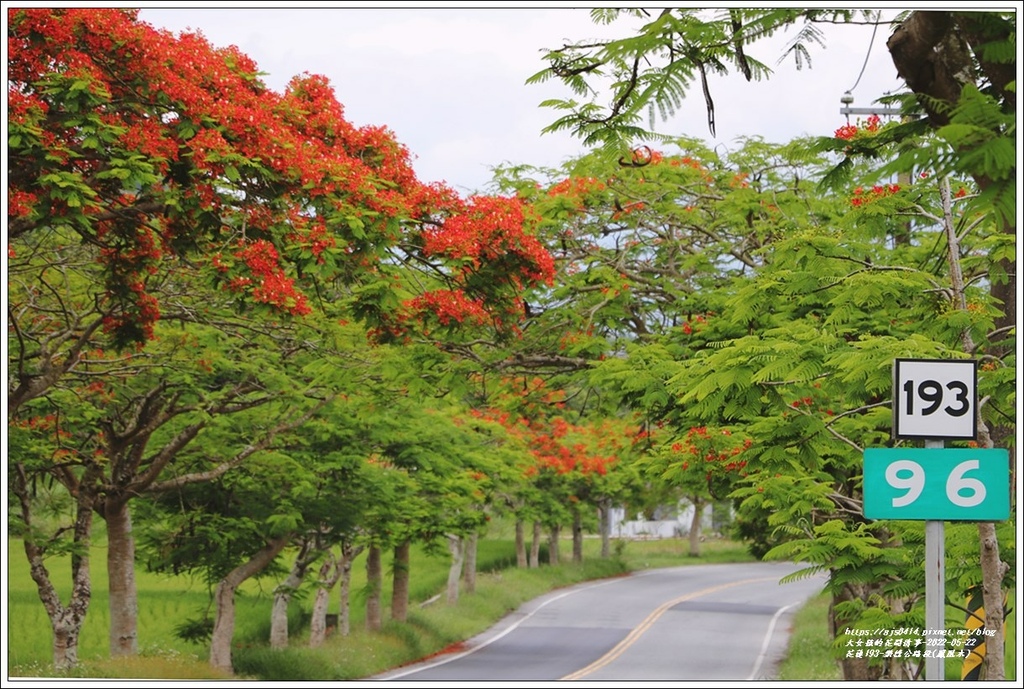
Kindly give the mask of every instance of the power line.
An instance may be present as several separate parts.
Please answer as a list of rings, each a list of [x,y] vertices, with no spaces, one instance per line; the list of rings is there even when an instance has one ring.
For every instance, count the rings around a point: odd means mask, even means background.
[[[897,116],[901,113],[898,108],[880,107],[857,108],[851,107],[854,99],[852,93],[857,87],[866,70],[877,33],[881,13],[876,14],[872,34],[864,61],[861,70],[853,87],[845,92],[841,98],[841,102],[843,106],[840,110],[840,114],[846,115],[849,124],[849,115],[876,115]]]
[[[866,70],[877,32],[878,24],[878,19],[881,17],[880,12],[876,17],[874,22],[872,35],[862,68],[853,87],[845,93],[853,95],[852,93],[858,85]]]

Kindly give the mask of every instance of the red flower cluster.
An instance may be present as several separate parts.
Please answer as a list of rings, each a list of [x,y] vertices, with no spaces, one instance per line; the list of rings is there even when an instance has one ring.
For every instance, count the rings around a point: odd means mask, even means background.
[[[727,427],[713,432],[705,426],[698,426],[689,428],[683,442],[674,442],[671,446],[672,452],[690,457],[681,461],[681,467],[685,472],[692,467],[706,474],[705,480],[709,481],[714,474],[719,471],[731,472],[738,471],[742,473],[747,465],[746,460],[736,459],[743,451],[750,448],[752,444],[751,439],[746,439],[739,446],[731,439],[732,433]]]
[[[604,183],[597,179],[592,177],[570,177],[550,187],[547,193],[550,196],[567,196],[577,198],[581,198],[595,191],[602,191],[607,187]]]
[[[424,251],[427,256],[443,256],[464,261],[470,270],[477,272],[488,264],[500,265],[509,270],[506,279],[517,275],[529,282],[552,284],[555,271],[553,258],[536,237],[527,231],[536,219],[528,217],[525,203],[520,199],[504,197],[491,197],[473,196],[465,206],[452,213],[439,227],[424,232]]]
[[[425,314],[433,314],[442,325],[467,322],[477,325],[487,324],[489,317],[488,312],[480,301],[468,298],[463,291],[457,290],[438,290],[425,293],[407,302],[408,306],[413,310],[413,317],[423,318]]]
[[[714,315],[710,313],[704,314],[698,314],[684,321],[681,327],[682,332],[687,335],[691,335],[695,332],[702,330],[707,323],[709,316]]]
[[[534,476],[549,470],[557,475],[578,474],[582,476],[604,476],[618,460],[616,443],[628,444],[625,436],[610,427],[573,424],[550,412],[564,407],[564,391],[549,390],[542,380],[536,378],[517,385],[512,381],[505,381],[510,385],[509,394],[516,402],[517,412],[510,412],[494,408],[474,411],[472,415],[500,423],[508,431],[525,442],[536,462],[527,468],[527,475]]]
[[[289,314],[306,314],[310,307],[286,265],[296,262],[316,278],[358,281],[379,271],[381,253],[411,248],[452,278],[453,290],[462,289],[482,308],[508,311],[524,287],[554,279],[553,259],[529,231],[534,221],[518,200],[477,197],[465,203],[445,185],[418,182],[407,151],[384,126],[356,127],[349,123],[326,77],[307,74],[296,76],[282,94],[266,88],[253,61],[233,47],[214,48],[198,33],[171,34],[139,21],[137,10],[89,8],[18,8],[9,10],[9,234],[10,240],[59,221],[103,249],[104,288],[112,303],[125,305],[108,320],[120,343],[142,343],[151,333],[151,324],[135,320],[160,313],[129,288],[168,257],[187,252],[212,252],[242,236],[259,240],[240,249],[239,262],[210,272],[246,297]],[[383,309],[365,310],[387,320]]]
[[[246,265],[249,272],[259,280],[255,284],[248,277],[237,277],[226,284],[233,291],[248,291],[255,302],[270,305],[292,315],[304,315],[312,312],[304,295],[296,291],[293,280],[285,275],[280,265],[278,253],[273,244],[266,240],[257,240],[241,246],[234,255]]]
[[[868,117],[865,125],[861,128],[856,125],[848,123],[835,131],[834,136],[839,139],[850,140],[854,138],[861,132],[875,133],[879,128],[880,124],[880,120],[879,116],[873,114]]]
[[[867,191],[862,187],[857,187],[854,191],[850,204],[856,207],[871,203],[887,196],[894,195],[900,191],[900,187],[897,183],[887,185],[876,185]]]
[[[822,413],[828,416],[834,416],[834,411],[819,401],[810,396],[806,396],[793,400],[788,406],[798,410],[806,410],[806,413]]]

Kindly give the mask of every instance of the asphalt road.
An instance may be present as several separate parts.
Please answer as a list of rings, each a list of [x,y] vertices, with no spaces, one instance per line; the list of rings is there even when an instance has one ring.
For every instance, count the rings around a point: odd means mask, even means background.
[[[788,563],[747,563],[687,566],[644,571],[619,578],[586,583],[553,592],[528,603],[483,634],[467,642],[463,650],[371,678],[385,681],[476,682],[577,680],[596,681],[648,681],[757,680],[772,679],[788,643],[791,616],[803,602],[822,590],[826,579],[822,576],[781,584],[781,578],[804,567]]]

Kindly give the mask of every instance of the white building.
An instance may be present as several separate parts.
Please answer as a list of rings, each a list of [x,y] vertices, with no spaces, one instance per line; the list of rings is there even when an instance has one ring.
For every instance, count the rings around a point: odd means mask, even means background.
[[[664,519],[648,520],[640,518],[630,520],[626,518],[625,509],[620,507],[612,508],[610,520],[610,537],[615,538],[684,538],[689,535],[694,509],[692,505],[684,503],[679,505],[674,516],[666,515]],[[709,504],[704,508],[701,520],[701,527],[702,531],[712,527],[712,514],[713,506]]]

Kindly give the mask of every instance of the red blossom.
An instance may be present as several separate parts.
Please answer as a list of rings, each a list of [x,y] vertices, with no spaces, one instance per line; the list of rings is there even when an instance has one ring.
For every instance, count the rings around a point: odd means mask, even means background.
[[[413,171],[410,153],[385,126],[356,127],[348,121],[329,81],[321,75],[298,74],[280,94],[266,87],[254,62],[234,47],[216,48],[199,33],[172,34],[138,20],[138,10],[70,7],[11,9],[8,14],[8,112],[11,158],[8,185],[9,238],[13,241],[38,227],[65,224],[99,247],[105,279],[100,297],[116,307],[106,324],[118,343],[137,343],[151,334],[151,319],[158,310],[126,286],[186,253],[213,255],[238,236],[249,238],[230,265],[226,253],[208,263],[210,276],[245,298],[295,316],[310,312],[299,280],[342,277],[353,283],[378,272],[382,254],[410,250],[450,278],[449,291],[465,293],[473,319],[484,309],[491,325],[515,332],[515,311],[523,288],[553,282],[554,261],[531,231],[538,220],[519,199],[475,197],[465,201],[443,183],[420,183]],[[379,314],[378,331],[399,331],[393,315],[372,307],[360,313]]]
[[[470,299],[460,290],[437,290],[425,293],[407,302],[408,307],[412,310],[414,316],[421,318],[428,313],[434,315],[442,325],[449,325],[466,322],[478,325],[488,322],[488,312],[479,301]]]

